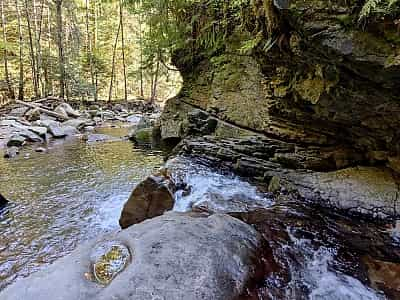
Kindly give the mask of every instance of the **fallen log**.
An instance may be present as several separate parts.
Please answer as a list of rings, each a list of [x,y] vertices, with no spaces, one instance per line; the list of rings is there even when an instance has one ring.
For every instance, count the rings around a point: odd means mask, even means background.
[[[37,109],[41,112],[61,120],[69,120],[70,118],[55,112],[41,106],[40,105],[22,101],[20,100],[16,100],[15,102],[22,105],[26,106],[30,108]]]
[[[64,99],[59,97],[51,96],[49,96],[44,98],[38,99],[33,101],[33,103],[40,103],[46,101],[59,101],[64,102]]]

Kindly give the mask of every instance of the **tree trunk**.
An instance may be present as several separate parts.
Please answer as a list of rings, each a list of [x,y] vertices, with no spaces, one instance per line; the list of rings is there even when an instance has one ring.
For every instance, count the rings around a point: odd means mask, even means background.
[[[1,0],[1,16],[3,33],[4,53],[3,52],[4,60],[5,81],[6,82],[8,93],[8,97],[12,98],[13,100],[15,97],[14,92],[10,79],[9,71],[8,66],[8,56],[7,45],[6,24],[6,20],[4,12],[4,0]]]
[[[124,99],[126,102],[128,97],[127,94],[127,80],[126,73],[125,54],[125,50],[123,22],[123,5],[122,0],[119,0],[120,20],[121,33],[121,37],[122,57],[123,68],[124,88]]]
[[[140,54],[140,66],[139,70],[140,82],[140,97],[143,98],[144,98],[144,92],[143,73],[143,47],[142,24],[142,20],[141,11],[139,14],[139,36]]]
[[[151,93],[150,102],[153,104],[155,101],[157,93],[158,81],[160,65],[160,57],[158,53],[157,57],[156,70],[155,69],[154,80],[152,81],[153,85],[152,83]]]
[[[19,42],[19,74],[18,95],[18,99],[23,101],[24,97],[24,75],[23,54],[23,40],[21,24],[21,17],[19,5],[19,1],[15,0],[16,11],[17,15],[18,32]]]
[[[35,98],[39,98],[38,84],[37,80],[36,71],[36,62],[34,49],[32,33],[29,10],[28,5],[28,0],[24,0],[25,15],[27,23],[29,41],[29,45],[31,60],[32,75],[32,79],[35,96]]]
[[[93,67],[92,54],[91,39],[89,27],[89,0],[85,0],[86,18],[86,23],[87,43],[86,48],[87,52],[87,56],[89,65],[91,80],[93,92],[93,97],[96,102],[97,100],[97,92],[96,88],[94,72]]]
[[[57,39],[59,66],[59,96],[62,98],[66,97],[65,96],[65,62],[63,46],[63,31],[62,10],[62,0],[55,0],[56,8],[56,13],[57,35]]]
[[[119,34],[121,26],[121,22],[119,22],[116,36],[115,41],[113,47],[112,65],[111,77],[110,81],[109,96],[108,101],[111,102],[112,98],[113,82],[115,71],[115,63],[116,49],[118,41]]]

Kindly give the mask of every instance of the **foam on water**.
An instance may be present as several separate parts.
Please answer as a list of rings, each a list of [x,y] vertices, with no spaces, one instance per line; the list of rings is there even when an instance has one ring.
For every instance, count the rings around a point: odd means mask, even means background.
[[[318,300],[322,299],[327,300],[381,300],[386,298],[365,285],[357,279],[335,270],[331,266],[335,259],[336,249],[321,246],[317,249],[314,249],[309,239],[300,239],[295,237],[291,229],[287,229],[290,239],[293,244],[287,247],[294,247],[296,252],[301,254],[304,258],[299,269],[292,272],[294,281],[302,281],[310,292],[309,299],[314,300]]]
[[[188,188],[187,190],[179,190],[176,194],[176,199],[174,209],[176,211],[184,212],[190,210],[192,206],[207,202],[208,206],[212,205],[212,210],[221,212],[232,211],[243,211],[258,207],[267,207],[272,204],[272,200],[265,195],[258,191],[256,187],[231,173],[228,174],[214,170],[206,165],[193,163],[188,159],[182,164],[185,168],[178,171],[179,181],[185,182]]]

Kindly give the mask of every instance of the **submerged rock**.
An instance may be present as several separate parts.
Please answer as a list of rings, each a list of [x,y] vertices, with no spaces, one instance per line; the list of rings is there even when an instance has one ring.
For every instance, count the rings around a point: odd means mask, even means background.
[[[171,178],[166,175],[159,174],[157,175],[150,176],[136,186],[123,208],[119,222],[119,223],[122,228],[126,228],[130,226],[141,222],[147,219],[162,215],[165,211],[173,209],[174,203],[174,197],[175,185]]]
[[[257,251],[261,244],[260,236],[252,227],[230,216],[219,214],[214,215],[169,213],[133,226],[125,230],[107,235],[97,240],[78,247],[74,252],[45,269],[19,281],[0,292],[1,300],[30,299],[50,300],[54,299],[63,300],[77,299],[84,300],[137,299],[144,300],[161,299],[176,300],[186,299],[190,300],[201,299],[229,300],[237,299],[243,292],[246,284],[256,273],[254,265],[258,258]],[[122,267],[119,263],[115,270],[119,270],[118,275],[113,277],[105,289],[95,281],[90,281],[93,266],[92,255],[99,244],[118,242],[129,250],[132,256],[131,262]],[[116,257],[126,252],[121,250]],[[104,250],[106,256],[109,251]]]
[[[10,146],[12,147],[9,147],[5,150],[4,154],[4,158],[12,158],[18,155],[19,153],[19,148],[15,146]]]
[[[132,131],[129,135],[129,139],[135,143],[140,144],[151,144],[153,140],[153,128],[144,128],[140,129],[136,129]]]
[[[14,147],[12,146],[19,147],[20,147],[24,145],[26,141],[26,138],[23,136],[19,134],[13,134],[10,138],[8,142],[7,141],[7,146],[10,147]]]
[[[6,198],[0,194],[0,207],[1,207],[7,204],[8,202]]]

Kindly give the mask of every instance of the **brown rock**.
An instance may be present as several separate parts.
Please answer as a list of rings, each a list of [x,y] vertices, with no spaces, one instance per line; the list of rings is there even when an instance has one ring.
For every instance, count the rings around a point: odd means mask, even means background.
[[[378,260],[372,258],[368,256],[363,258],[363,261],[367,267],[368,271],[368,276],[371,283],[374,288],[383,290],[387,296],[393,299],[400,299],[400,264],[396,263]]]
[[[162,215],[166,211],[172,209],[174,204],[174,193],[175,187],[171,178],[166,174],[159,174],[150,176],[136,186],[129,199],[125,204],[119,221],[121,228],[126,228],[130,226],[141,222],[147,219]]]

